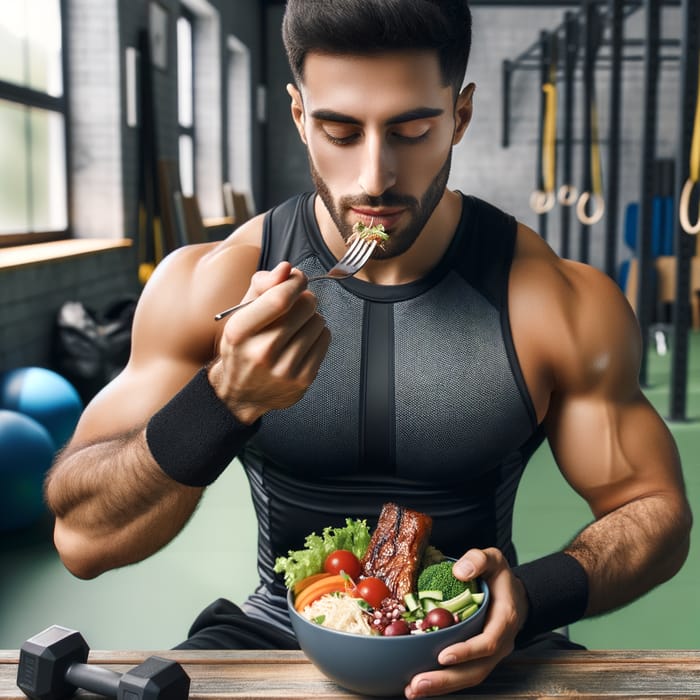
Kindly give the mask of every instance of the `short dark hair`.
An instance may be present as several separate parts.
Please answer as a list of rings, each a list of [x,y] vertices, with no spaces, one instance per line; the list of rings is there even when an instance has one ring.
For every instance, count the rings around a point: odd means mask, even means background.
[[[303,83],[304,62],[308,52],[316,52],[334,55],[370,55],[396,50],[431,50],[437,52],[444,85],[452,85],[457,96],[464,80],[471,46],[471,15],[467,0],[288,0],[282,27],[283,40],[294,79],[299,84]]]

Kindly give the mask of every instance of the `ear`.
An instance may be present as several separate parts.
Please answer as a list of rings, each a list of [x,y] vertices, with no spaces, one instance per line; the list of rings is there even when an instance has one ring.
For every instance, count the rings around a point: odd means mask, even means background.
[[[292,117],[302,142],[306,144],[305,128],[305,116],[303,102],[301,94],[297,87],[290,83],[291,84],[287,84],[286,89],[291,99],[291,111]]]
[[[455,107],[455,130],[453,140],[453,145],[459,144],[471,120],[473,108],[473,97],[476,87],[474,83],[471,83],[462,89],[457,99]]]

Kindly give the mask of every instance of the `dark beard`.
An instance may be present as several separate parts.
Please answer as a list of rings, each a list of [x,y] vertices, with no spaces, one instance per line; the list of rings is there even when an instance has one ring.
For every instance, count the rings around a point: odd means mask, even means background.
[[[389,240],[377,247],[372,255],[373,259],[386,259],[399,256],[409,250],[420,234],[444,194],[451,167],[451,150],[448,157],[419,202],[415,197],[388,191],[377,197],[364,196],[360,197],[340,197],[337,207],[328,188],[316,169],[309,155],[310,173],[316,190],[342,237],[347,242],[352,234],[352,224],[347,222],[342,215],[352,207],[406,207],[411,214],[410,222],[402,229],[395,231],[389,230]]]

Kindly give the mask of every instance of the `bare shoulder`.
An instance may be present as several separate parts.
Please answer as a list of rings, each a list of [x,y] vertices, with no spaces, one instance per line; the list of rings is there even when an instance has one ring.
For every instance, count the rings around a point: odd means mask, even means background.
[[[160,263],[143,291],[136,314],[134,329],[135,351],[139,351],[143,342],[150,350],[154,335],[161,341],[166,338],[170,341],[169,347],[186,355],[193,353],[192,360],[199,363],[210,360],[220,328],[213,318],[218,311],[237,302],[244,294],[257,267],[260,255],[263,215],[259,215],[242,226],[223,241],[182,247],[174,251]]]
[[[558,257],[541,237],[524,225],[519,225],[518,235],[509,286],[509,307],[514,340],[521,360],[536,377],[549,383],[549,390],[585,391],[596,385],[605,385],[607,376],[615,386],[636,385],[639,368],[641,343],[636,317],[617,284],[605,274],[592,266]],[[623,376],[627,381],[619,382]]]
[[[250,279],[256,270],[260,252],[262,217],[256,217],[222,242],[181,247],[165,258],[158,266],[142,292],[134,319],[131,356],[125,369],[90,402],[82,416],[71,444],[84,444],[113,435],[124,434],[140,426],[190,379],[198,369],[212,360],[217,353],[221,325],[214,320],[214,313],[238,301],[248,288]]]

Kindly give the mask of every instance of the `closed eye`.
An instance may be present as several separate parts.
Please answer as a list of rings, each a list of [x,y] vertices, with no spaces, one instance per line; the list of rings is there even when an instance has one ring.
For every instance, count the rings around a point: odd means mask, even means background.
[[[337,145],[349,145],[358,140],[360,134],[356,133],[345,136],[336,136],[329,132],[324,129],[323,132],[326,139],[331,143]]]
[[[411,144],[415,144],[420,142],[426,140],[429,134],[429,130],[427,130],[422,133],[414,136],[405,134],[398,132],[393,132],[393,137],[397,140],[401,142]]]
[[[338,145],[349,145],[358,139],[361,133],[356,126],[343,123],[329,122],[321,124],[321,130],[326,139],[332,143]]]
[[[326,126],[322,127],[323,136],[331,143],[337,145],[351,145],[361,138],[361,132],[354,130],[351,131],[344,127],[338,128],[334,126],[330,127]],[[417,144],[427,139],[430,133],[430,129],[426,127],[421,129],[404,128],[399,130],[395,130],[390,133],[390,137],[401,143],[410,144]]]
[[[393,124],[391,134],[397,140],[406,143],[417,143],[425,139],[430,133],[432,122],[425,119],[413,119]]]

